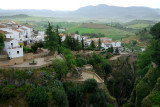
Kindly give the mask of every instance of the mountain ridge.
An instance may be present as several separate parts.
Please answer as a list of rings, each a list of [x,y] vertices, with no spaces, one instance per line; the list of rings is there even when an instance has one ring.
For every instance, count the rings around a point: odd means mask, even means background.
[[[65,17],[84,18],[82,17],[91,18],[107,18],[129,19],[160,19],[160,9],[156,8],[143,7],[139,6],[123,7],[117,6],[113,6],[102,4],[95,6],[90,5],[88,6],[82,7],[74,11],[56,11],[44,9],[22,9],[6,10],[0,9],[0,16],[7,16],[19,14],[25,14],[31,16],[39,16],[56,17]]]

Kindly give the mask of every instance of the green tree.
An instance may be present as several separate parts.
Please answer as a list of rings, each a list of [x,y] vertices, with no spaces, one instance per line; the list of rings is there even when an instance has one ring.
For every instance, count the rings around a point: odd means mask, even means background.
[[[58,38],[56,34],[53,30],[53,28],[50,24],[49,22],[47,29],[46,30],[47,37],[45,39],[45,47],[49,50],[53,52],[54,51],[58,50]]]
[[[0,32],[0,52],[2,50],[4,46],[4,42],[5,36],[4,34]]]
[[[153,40],[151,43],[152,52],[151,53],[151,60],[159,66],[160,66],[160,39],[156,39],[158,40]]]
[[[132,40],[132,44],[134,47],[137,43],[137,41],[135,39],[133,42]]]
[[[84,43],[83,36],[81,42],[82,48],[84,51]]]
[[[61,48],[62,44],[62,39],[60,35],[59,34],[59,29],[58,31],[59,27],[58,24],[55,31],[56,33],[57,38],[58,36],[58,44]]]
[[[119,54],[119,49],[117,48],[116,47],[115,54]]]
[[[94,41],[91,41],[91,42],[90,46],[93,51],[96,47]]]
[[[156,24],[151,28],[150,32],[152,35],[154,39],[160,39],[160,22]]]
[[[113,52],[114,50],[112,45],[109,49],[108,47],[108,52],[114,53]]]
[[[57,58],[53,60],[53,62],[54,68],[56,72],[56,75],[60,80],[64,74],[65,76],[68,70],[68,67],[66,63],[63,59],[59,59]]]
[[[79,34],[79,31],[75,31],[75,34]]]
[[[106,92],[101,89],[97,89],[96,92],[92,93],[89,100],[90,104],[94,107],[107,107],[108,105],[108,97],[106,93],[104,93]]]
[[[76,50],[75,48],[76,51],[81,49],[81,47],[78,37],[75,42],[75,44]]]
[[[71,45],[71,37],[67,35],[65,40],[64,41],[64,47],[71,49],[70,47]]]
[[[47,107],[48,105],[48,98],[46,90],[40,87],[36,88],[32,88],[34,89],[30,92],[32,93],[29,93],[27,96],[27,100],[29,107]]]
[[[69,104],[68,103],[67,95],[66,95],[65,91],[61,89],[56,88],[54,89],[53,89],[52,93],[52,97],[55,102],[55,103],[57,106],[58,107],[68,107]]]
[[[31,46],[31,50],[32,48],[34,52],[36,52],[39,46],[38,47],[38,43],[35,43],[35,44]]]
[[[82,103],[82,99],[83,95],[82,88],[78,85],[74,85],[73,87],[69,87],[67,90],[67,93],[70,107],[81,107]]]
[[[152,61],[158,65],[159,67],[160,65],[160,22],[156,24],[151,28],[150,33],[152,34],[153,38],[152,42],[151,43],[151,47],[152,51],[151,55]]]
[[[61,52],[64,56],[66,61],[69,68],[72,66],[70,65],[76,65],[76,63],[75,58],[70,49],[64,48],[62,46],[60,50]]]
[[[138,74],[143,77],[143,75],[144,77],[147,72],[148,72],[149,66],[151,63],[151,51],[152,51],[150,47],[149,46],[146,50],[138,55],[137,68],[138,66]]]
[[[98,44],[98,50],[102,49],[101,48],[101,44],[102,44],[100,39],[99,37]]]
[[[98,86],[97,81],[94,79],[87,79],[86,81],[85,79],[84,86],[83,87],[85,92],[90,92],[88,93],[92,92],[95,92],[97,90]]]

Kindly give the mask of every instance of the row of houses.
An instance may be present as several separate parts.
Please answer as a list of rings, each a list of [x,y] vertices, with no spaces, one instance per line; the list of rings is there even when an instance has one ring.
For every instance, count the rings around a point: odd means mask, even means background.
[[[34,31],[33,27],[32,27],[28,25],[21,25],[17,24],[14,22],[8,22],[10,23],[2,24],[0,22],[0,32],[4,33],[6,37],[5,41],[4,42],[5,46],[4,47],[4,51],[6,51],[8,55],[9,58],[13,58],[22,57],[23,55],[23,46],[20,46],[19,43],[24,43],[25,45],[28,44],[33,43],[39,41],[44,41],[45,35],[44,31]],[[120,49],[121,48],[121,42],[116,41],[112,41],[112,39],[106,37],[102,37],[100,38],[101,42],[101,47],[106,50],[107,49],[111,47]],[[70,38],[78,39],[80,42],[82,39],[83,38],[85,46],[90,46],[91,42],[94,41],[96,46],[98,46],[98,44],[99,38],[90,38],[87,36],[83,36],[76,34],[70,35],[72,37]],[[63,42],[66,38],[66,35],[62,34],[59,34],[62,36],[62,40]]]
[[[32,27],[28,25],[20,25],[15,23],[15,22],[12,21],[4,24],[2,24],[0,22],[0,32],[4,34],[5,34],[6,37],[4,43],[4,51],[7,52],[8,56],[8,57],[12,59],[12,58],[23,57],[23,46],[20,46],[19,43],[24,43],[26,45],[36,41],[44,40],[44,32],[38,32],[37,36],[36,37],[34,31],[33,27]]]
[[[119,48],[117,49],[122,49],[121,42],[117,41],[114,41],[110,38],[104,37],[100,37],[101,43],[101,47],[106,50],[111,47],[115,48],[113,49]],[[96,46],[98,46],[98,44],[99,38],[89,38],[89,36],[83,36],[77,34],[71,35],[70,34],[71,38],[78,39],[80,42],[82,39],[83,38],[85,46],[87,47],[90,46],[90,45],[93,40]],[[62,41],[64,41],[66,37],[66,35],[60,34],[62,37]]]

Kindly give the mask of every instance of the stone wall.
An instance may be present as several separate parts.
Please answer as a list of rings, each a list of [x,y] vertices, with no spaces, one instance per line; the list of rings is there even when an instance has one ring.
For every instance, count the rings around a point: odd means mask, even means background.
[[[8,55],[0,55],[0,61],[4,61],[8,59]]]
[[[0,62],[0,66],[8,66],[22,63],[24,62],[23,57],[17,57],[19,58],[14,58],[9,60],[3,61]]]
[[[33,53],[25,53],[23,57],[24,61],[33,59]]]

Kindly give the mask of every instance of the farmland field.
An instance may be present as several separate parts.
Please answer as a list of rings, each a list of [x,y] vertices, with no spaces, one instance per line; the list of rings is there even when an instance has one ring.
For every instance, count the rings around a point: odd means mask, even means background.
[[[152,25],[146,24],[135,24],[127,26],[128,28],[137,29],[142,29],[150,26]]]
[[[125,35],[134,35],[133,33],[129,32],[119,29],[109,26],[108,26],[104,24],[96,24],[90,23],[88,24],[83,24],[79,26],[72,28],[68,30],[69,33],[77,31],[79,31],[80,34],[87,33],[100,33],[105,34],[106,37],[111,38],[114,40],[122,40],[120,39],[127,36]]]

